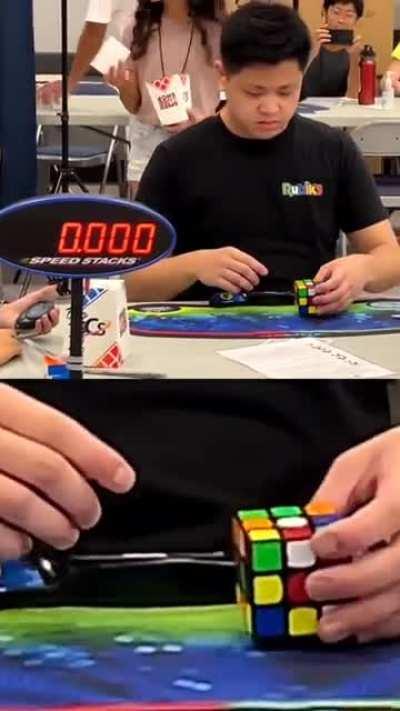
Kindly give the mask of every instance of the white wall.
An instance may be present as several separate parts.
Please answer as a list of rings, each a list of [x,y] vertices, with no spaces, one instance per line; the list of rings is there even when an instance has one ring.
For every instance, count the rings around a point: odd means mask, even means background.
[[[60,32],[61,0],[33,0],[34,16],[35,48],[37,52],[59,52],[61,45]],[[74,51],[81,31],[84,23],[87,5],[87,0],[68,0],[69,46],[69,51]]]

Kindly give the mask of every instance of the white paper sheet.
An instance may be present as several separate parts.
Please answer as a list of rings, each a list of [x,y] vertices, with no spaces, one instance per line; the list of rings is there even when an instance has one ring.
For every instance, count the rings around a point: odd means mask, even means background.
[[[366,360],[362,359],[332,345],[324,340],[315,338],[297,338],[295,339],[269,340],[259,345],[227,350],[218,352],[221,356],[240,363],[270,378],[295,379],[333,379],[337,378],[348,379],[391,377],[393,372]]]
[[[111,67],[116,67],[120,61],[125,62],[128,58],[130,54],[130,50],[113,36],[111,36],[106,39],[101,48],[90,64],[98,71],[104,75],[109,71]]]

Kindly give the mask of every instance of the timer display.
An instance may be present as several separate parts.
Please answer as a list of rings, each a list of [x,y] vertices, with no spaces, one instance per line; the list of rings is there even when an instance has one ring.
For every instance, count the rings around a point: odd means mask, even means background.
[[[116,199],[91,196],[62,196],[29,199],[0,211],[0,259],[27,270],[44,273],[48,275],[72,278],[109,275],[138,270],[172,254],[176,240],[174,228],[164,217],[140,204]]]

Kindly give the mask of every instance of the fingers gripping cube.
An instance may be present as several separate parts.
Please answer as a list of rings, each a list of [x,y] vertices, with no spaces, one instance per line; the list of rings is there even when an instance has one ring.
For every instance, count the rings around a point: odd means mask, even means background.
[[[312,304],[312,299],[316,294],[314,281],[310,279],[304,279],[302,280],[298,280],[294,282],[295,299],[299,310],[299,314],[305,316],[317,316],[317,307]]]
[[[310,600],[306,590],[306,577],[318,567],[310,542],[315,531],[337,520],[333,507],[322,503],[313,503],[303,508],[296,506],[282,506],[265,509],[239,511],[233,522],[233,540],[238,572],[237,596],[244,613],[247,628],[257,645],[265,646],[283,643],[295,643],[316,640],[316,633],[322,606]]]

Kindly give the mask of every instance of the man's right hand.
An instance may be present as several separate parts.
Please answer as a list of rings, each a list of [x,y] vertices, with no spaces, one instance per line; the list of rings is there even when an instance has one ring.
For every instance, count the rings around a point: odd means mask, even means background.
[[[30,552],[34,538],[62,551],[76,544],[81,530],[92,528],[98,521],[101,515],[100,505],[91,485],[92,481],[115,493],[126,493],[135,483],[135,472],[118,453],[98,439],[69,417],[39,402],[4,384],[0,384],[0,475],[0,560],[14,559]]]
[[[250,291],[259,285],[260,279],[268,274],[268,269],[262,264],[251,256],[234,247],[224,247],[219,249],[201,250],[191,253],[191,269],[196,280],[201,282],[207,286],[216,287],[224,291],[236,294],[242,291]]]
[[[312,48],[311,53],[310,62],[317,57],[323,45],[331,43],[331,35],[327,24],[324,24],[316,30],[312,38]]]

